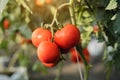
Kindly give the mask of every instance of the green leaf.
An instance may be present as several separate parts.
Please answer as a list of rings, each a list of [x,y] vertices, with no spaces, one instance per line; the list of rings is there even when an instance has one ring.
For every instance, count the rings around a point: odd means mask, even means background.
[[[82,17],[90,17],[90,14],[86,11],[84,11],[82,15],[84,16]]]
[[[38,61],[37,61],[33,64],[32,69],[34,71],[40,71],[45,74],[49,73],[48,72],[46,67]]]
[[[116,9],[117,7],[117,1],[115,0],[110,0],[109,4],[108,5],[105,9],[108,10]]]
[[[24,66],[28,67],[30,62],[30,57],[27,55],[29,54],[21,53],[22,52],[18,53],[19,55],[19,59],[18,57],[20,66]]]
[[[1,14],[3,10],[8,2],[8,0],[0,0],[0,12]]]
[[[113,56],[113,62],[117,71],[120,72],[120,41],[118,40],[115,46],[115,50]]]
[[[115,20],[117,15],[116,13],[111,19],[111,20]]]
[[[9,42],[5,39],[1,42],[0,47],[0,48],[7,49],[8,43]]]
[[[118,13],[117,11],[115,22],[114,20],[113,27],[114,33],[118,33],[117,34],[119,33],[120,35],[120,10]]]
[[[24,0],[16,0],[19,5],[21,5],[26,9],[32,14],[32,11],[31,10],[25,2]]]
[[[113,61],[109,61],[105,64],[106,68],[106,80],[110,80],[111,72],[112,74],[113,65]]]
[[[24,24],[20,26],[19,29],[19,30],[22,34],[23,35],[27,38],[30,39],[32,34],[32,32],[29,27],[25,24]]]

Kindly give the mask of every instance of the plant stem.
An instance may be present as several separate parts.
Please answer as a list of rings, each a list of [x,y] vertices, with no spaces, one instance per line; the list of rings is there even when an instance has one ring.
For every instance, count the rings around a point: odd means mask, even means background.
[[[56,80],[60,80],[61,75],[63,67],[63,62],[61,61],[59,65],[59,72],[56,78],[54,79]]]
[[[58,10],[59,10],[64,7],[67,6],[71,5],[69,3],[65,3],[61,5],[55,10],[55,11],[53,19],[51,24],[49,25],[51,26],[55,25],[54,24],[57,20],[57,14]]]
[[[76,26],[76,22],[74,9],[74,3],[75,1],[74,0],[70,0],[70,4],[69,9],[71,20],[72,24]]]
[[[87,0],[84,0],[86,4],[92,13],[95,15],[95,13],[91,7]]]
[[[9,69],[9,67],[13,67],[18,58],[19,54],[18,56],[18,53],[15,53],[11,59],[9,64],[8,67]]]
[[[82,51],[82,47],[80,46],[80,42],[76,47],[76,48],[80,54],[82,59],[84,63],[85,68],[84,75],[84,80],[88,80],[88,78],[89,66],[84,56]],[[76,25],[76,22],[74,8],[74,4],[75,0],[70,0],[70,5],[69,9],[71,18],[72,24]]]
[[[90,67],[85,58],[82,51],[83,50],[81,46],[80,45],[79,43],[76,47],[77,51],[79,52],[83,62],[84,62],[85,71],[84,72],[84,80],[88,80],[88,76],[89,70]]]
[[[51,29],[52,35],[53,36],[54,32],[53,28],[54,30],[53,26],[55,22],[58,24],[57,15],[58,10],[59,10],[64,7],[67,6],[71,5],[69,3],[65,3],[61,5],[55,10],[54,14],[53,19],[50,25],[49,25]]]

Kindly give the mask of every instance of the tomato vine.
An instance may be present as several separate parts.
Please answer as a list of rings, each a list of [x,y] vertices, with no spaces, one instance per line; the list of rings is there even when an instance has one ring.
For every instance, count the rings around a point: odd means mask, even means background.
[[[108,75],[107,74],[107,79],[109,79],[111,70],[114,65],[116,69],[120,71],[120,64],[119,60],[120,56],[119,52],[120,46],[120,29],[119,25],[120,21],[120,7],[119,9],[120,1],[118,0],[60,0],[62,1],[54,0],[46,1],[48,0],[41,0],[44,2],[40,3],[37,3],[40,1],[28,0],[15,0],[17,1],[12,0],[10,1],[6,0],[2,0],[0,3],[0,9],[1,13],[0,20],[1,35],[3,35],[1,40],[0,41],[0,48],[2,49],[7,49],[8,43],[9,45],[9,40],[12,42],[19,43],[20,41],[15,40],[18,36],[23,38],[27,41],[28,40],[30,40],[32,33],[38,27],[46,29],[51,31],[52,35],[52,42],[54,42],[54,35],[56,32],[64,27],[66,23],[70,23],[75,26],[80,30],[80,34],[81,38],[80,42],[75,46],[81,57],[84,64],[85,69],[84,74],[84,80],[88,80],[88,76],[91,66],[87,61],[84,55],[83,48],[86,48],[93,37],[99,41],[97,42],[104,42],[105,44],[105,48],[103,52],[103,60],[105,64],[107,67],[106,71]],[[113,49],[112,51],[108,51],[109,46],[110,47],[114,48]],[[60,70],[61,72],[63,66],[62,62],[61,63]],[[5,22],[4,21],[5,19],[9,20]],[[9,53],[10,52],[6,50],[7,52],[5,53]],[[98,26],[96,28],[96,30],[94,26]],[[64,58],[62,55],[62,59],[64,62],[63,58]],[[109,57],[113,57],[110,60]],[[28,62],[29,65],[29,63],[27,60],[26,63]],[[60,75],[58,75],[59,79]],[[14,60],[13,62],[11,63],[15,62]]]

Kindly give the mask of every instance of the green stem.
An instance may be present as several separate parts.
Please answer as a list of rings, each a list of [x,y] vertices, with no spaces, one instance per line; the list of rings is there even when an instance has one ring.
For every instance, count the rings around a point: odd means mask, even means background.
[[[59,72],[56,78],[54,79],[57,80],[62,80],[60,79],[63,67],[63,62],[61,61],[59,65]]]
[[[55,10],[55,11],[53,19],[50,25],[49,25],[51,29],[52,35],[53,37],[54,33],[54,31],[53,28],[54,30],[53,26],[56,21],[56,24],[58,24],[57,15],[58,10],[59,10],[64,7],[67,6],[71,5],[69,3],[65,3],[61,5]]]
[[[77,51],[79,52],[83,62],[84,62],[85,71],[84,72],[84,80],[88,80],[88,76],[89,70],[90,67],[85,58],[82,51],[84,50],[82,48],[79,43],[76,47]]]
[[[55,11],[53,19],[51,24],[49,25],[51,26],[55,25],[54,24],[57,20],[57,14],[58,10],[59,10],[64,7],[67,6],[71,5],[69,3],[65,3],[61,5],[55,10]]]
[[[71,20],[72,24],[76,26],[76,21],[74,8],[74,3],[75,1],[74,0],[70,0],[70,4],[69,9]]]
[[[85,68],[84,75],[84,80],[88,80],[89,67],[90,67],[87,62],[84,56],[82,50],[83,52],[81,45],[80,47],[80,42],[76,47],[76,48],[80,54],[82,59],[84,63]],[[69,9],[71,18],[72,24],[76,25],[76,22],[74,8],[74,4],[75,0],[70,0],[70,5]]]
[[[84,0],[86,4],[92,13],[95,15],[95,13],[90,5],[87,0]]]

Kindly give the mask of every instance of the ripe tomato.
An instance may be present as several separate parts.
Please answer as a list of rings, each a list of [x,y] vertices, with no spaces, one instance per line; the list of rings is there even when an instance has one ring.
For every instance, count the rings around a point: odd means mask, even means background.
[[[70,58],[73,63],[77,63],[78,61],[79,59],[79,62],[83,63],[81,62],[83,62],[81,58],[80,54],[75,48],[71,48],[70,50],[71,56],[71,58]],[[90,58],[89,53],[86,47],[85,49],[84,47],[83,52],[84,56],[87,62],[90,62]],[[78,57],[78,60],[77,59]]]
[[[63,27],[65,28],[61,28],[63,29],[57,31],[54,36],[54,40],[57,45],[62,49],[64,50],[68,50],[78,44],[78,43],[80,39],[80,33],[79,29],[75,26],[71,24],[68,24]]]
[[[51,63],[58,62],[60,59],[60,51],[57,45],[53,42],[47,41],[42,41],[44,42],[40,42],[42,43],[38,46],[37,51],[38,58],[41,62],[46,63]]]
[[[42,62],[43,65],[47,67],[51,67],[50,68],[55,66],[60,62],[58,61],[59,62],[50,63],[46,63]]]
[[[79,61],[80,63],[82,61],[80,55],[76,49],[75,48],[71,48],[70,50],[71,56],[70,60],[72,61],[70,62],[77,63]],[[77,59],[78,57],[78,60]]]
[[[45,0],[35,0],[35,5],[38,6],[43,6],[45,2]]]
[[[90,54],[87,48],[84,48],[83,51],[83,53],[87,62],[90,62]]]
[[[46,3],[49,4],[53,1],[51,0],[45,0]]]
[[[7,19],[6,18],[3,22],[3,25],[4,29],[8,29],[10,25],[10,21]]]
[[[49,30],[41,29],[43,28],[38,28],[34,30],[32,34],[32,39],[31,39],[34,46],[38,47],[39,44],[43,41],[50,41],[52,38],[52,34]]]
[[[93,25],[93,32],[95,33],[99,32],[99,28],[96,24],[94,27]]]

